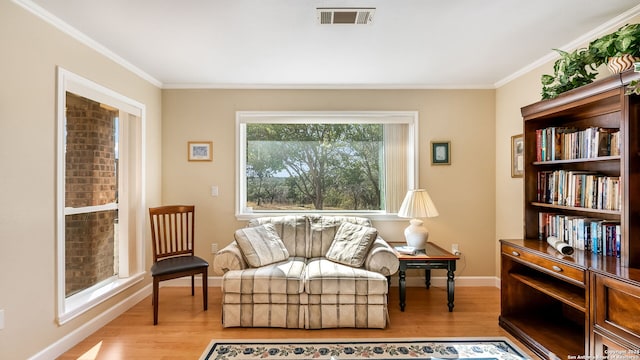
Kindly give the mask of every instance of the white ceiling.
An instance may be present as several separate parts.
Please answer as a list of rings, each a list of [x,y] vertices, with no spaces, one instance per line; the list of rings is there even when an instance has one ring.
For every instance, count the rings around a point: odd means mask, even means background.
[[[268,88],[492,88],[532,66],[552,59],[551,49],[574,47],[595,35],[601,35],[607,27],[620,25],[640,12],[639,0],[357,0],[53,0],[13,0],[160,86],[167,88],[199,87]],[[316,7],[376,7],[373,23],[369,25],[319,25],[316,19]]]

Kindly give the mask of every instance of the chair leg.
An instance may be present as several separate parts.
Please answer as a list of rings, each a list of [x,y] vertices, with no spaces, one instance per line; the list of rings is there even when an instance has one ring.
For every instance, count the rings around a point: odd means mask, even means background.
[[[195,285],[194,280],[195,276],[193,275],[191,275],[191,295],[194,296],[195,294],[195,290],[194,292]]]
[[[202,277],[203,296],[204,310],[206,311],[208,308],[208,272],[206,268],[203,272]]]
[[[159,296],[159,282],[155,277],[153,280],[153,301],[152,299],[153,305],[153,309],[154,325],[157,325],[158,321],[158,314],[159,300],[158,302]]]

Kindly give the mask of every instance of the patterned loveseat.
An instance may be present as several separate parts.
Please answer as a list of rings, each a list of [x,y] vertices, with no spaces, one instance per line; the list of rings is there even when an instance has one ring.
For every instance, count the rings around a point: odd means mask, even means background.
[[[399,263],[392,248],[380,237],[368,218],[341,216],[299,216],[266,217],[251,219],[247,227],[236,231],[235,240],[217,253],[213,263],[214,274],[222,275],[222,321],[224,327],[272,327],[313,329],[346,327],[357,328],[386,328],[388,315],[387,308],[388,278],[398,270]]]

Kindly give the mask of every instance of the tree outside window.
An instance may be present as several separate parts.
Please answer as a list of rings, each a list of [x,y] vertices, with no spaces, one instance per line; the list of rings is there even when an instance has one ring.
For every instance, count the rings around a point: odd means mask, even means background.
[[[241,213],[280,212],[371,212],[384,213],[397,211],[398,203],[393,198],[402,197],[413,181],[413,161],[408,155],[415,144],[409,135],[413,130],[413,117],[398,122],[397,115],[390,120],[349,114],[343,118],[334,115],[323,119],[323,114],[314,113],[301,116],[297,114],[272,121],[269,116],[256,118],[240,116],[240,167],[241,184],[239,197]],[[389,193],[402,195],[390,197]],[[396,169],[403,169],[402,173]]]

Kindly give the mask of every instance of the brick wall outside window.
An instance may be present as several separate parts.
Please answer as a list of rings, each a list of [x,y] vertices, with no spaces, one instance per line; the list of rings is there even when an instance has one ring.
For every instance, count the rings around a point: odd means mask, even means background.
[[[107,204],[117,202],[117,163],[115,151],[115,123],[118,113],[95,102],[67,92],[66,129],[66,151],[65,206],[74,208]],[[117,210],[105,211],[72,215],[67,215],[65,221],[66,297],[114,275],[117,226]]]

